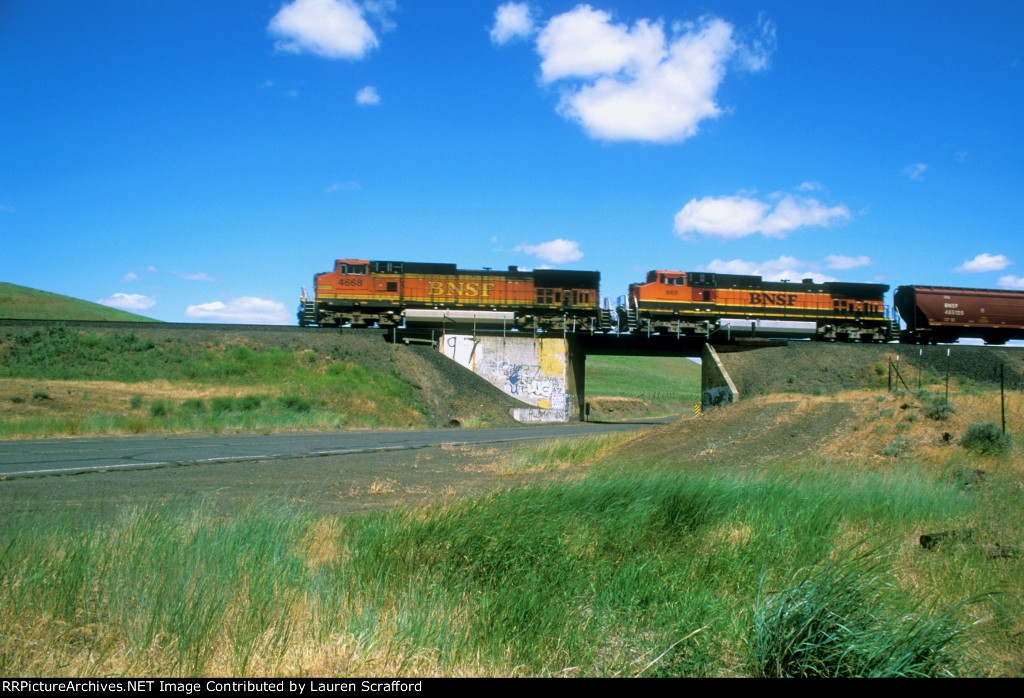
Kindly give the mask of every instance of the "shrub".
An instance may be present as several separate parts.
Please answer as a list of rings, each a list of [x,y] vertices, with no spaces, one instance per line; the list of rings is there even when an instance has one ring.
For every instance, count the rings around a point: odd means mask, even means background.
[[[206,408],[204,400],[197,398],[191,398],[183,401],[181,405],[182,410],[191,414],[201,414],[205,412]]]
[[[879,410],[875,414],[871,415],[867,418],[870,421],[881,419],[887,419],[893,417],[896,411],[892,408],[884,408]]]
[[[970,424],[958,443],[965,449],[979,455],[999,455],[1009,450],[1012,444],[1012,438],[1009,434],[1005,433],[995,424],[991,422]]]
[[[927,418],[939,421],[945,421],[951,414],[955,413],[955,409],[953,405],[943,397],[936,395],[926,395],[922,396],[923,401],[922,412]]]
[[[14,395],[9,398],[12,403],[17,404],[22,404],[26,401],[24,397],[18,395]]]
[[[882,450],[882,454],[889,457],[903,457],[907,455],[913,443],[912,439],[910,439],[900,434]]]
[[[286,396],[279,398],[278,402],[283,408],[297,412],[303,413],[311,411],[312,407],[312,403],[305,399],[294,396]]]
[[[149,412],[152,417],[161,417],[168,416],[173,411],[172,406],[168,401],[162,400],[156,400],[150,404]]]
[[[139,409],[143,403],[143,399],[142,395],[138,394],[133,394],[129,400],[129,405],[131,409]]]
[[[240,398],[237,402],[237,408],[242,411],[254,411],[258,409],[262,406],[263,397],[256,395],[247,395]]]
[[[230,411],[234,409],[234,398],[227,396],[215,397],[211,399],[211,411],[215,414],[219,414]]]

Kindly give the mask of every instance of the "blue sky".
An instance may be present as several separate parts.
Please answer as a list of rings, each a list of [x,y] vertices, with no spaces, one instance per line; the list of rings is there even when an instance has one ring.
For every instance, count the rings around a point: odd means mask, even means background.
[[[545,267],[600,270],[604,295],[614,300],[651,268],[726,271],[781,277],[1024,289],[1024,2],[1001,0],[894,2],[540,2],[357,0],[95,0],[87,3],[44,0],[0,0],[0,280],[114,305],[167,321],[294,323],[299,290],[340,257],[455,263],[464,268]]]

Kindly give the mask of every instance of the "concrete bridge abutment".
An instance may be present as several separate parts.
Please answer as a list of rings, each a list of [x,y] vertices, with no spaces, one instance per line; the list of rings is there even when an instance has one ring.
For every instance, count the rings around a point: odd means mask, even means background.
[[[513,411],[513,417],[520,422],[555,422],[583,420],[585,379],[585,351],[574,336],[562,336],[443,334],[437,347],[444,355],[472,371],[512,397],[527,404]]]
[[[701,390],[701,410],[730,404],[739,400],[739,393],[728,372],[722,363],[717,351],[709,344],[705,344],[702,351],[701,362],[702,385]]]

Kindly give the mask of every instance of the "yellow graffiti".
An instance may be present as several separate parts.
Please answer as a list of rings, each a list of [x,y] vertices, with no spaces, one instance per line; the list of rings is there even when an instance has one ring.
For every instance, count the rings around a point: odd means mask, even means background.
[[[545,375],[564,375],[567,350],[565,339],[540,339],[540,352],[539,364],[541,373]]]

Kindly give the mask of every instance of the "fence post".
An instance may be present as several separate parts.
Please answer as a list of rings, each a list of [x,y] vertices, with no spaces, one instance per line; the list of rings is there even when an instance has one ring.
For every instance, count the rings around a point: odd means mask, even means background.
[[[947,346],[946,365],[945,390],[945,399],[948,404],[949,384],[949,366],[950,350]]]
[[[1001,413],[1002,431],[1005,435],[1006,431],[1005,404],[1004,381],[1004,365],[1000,364],[1000,382],[1001,404]]]

